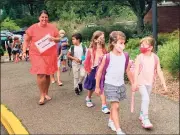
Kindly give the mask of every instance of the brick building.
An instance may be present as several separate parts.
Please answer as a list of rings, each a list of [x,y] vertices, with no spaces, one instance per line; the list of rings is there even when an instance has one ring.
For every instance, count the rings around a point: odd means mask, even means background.
[[[178,29],[179,27],[180,29],[180,5],[179,3],[167,2],[162,2],[162,3],[157,5],[157,14],[158,20],[157,18],[158,24],[158,32],[171,32]],[[152,8],[146,15],[144,19],[145,23],[149,23],[152,24]]]

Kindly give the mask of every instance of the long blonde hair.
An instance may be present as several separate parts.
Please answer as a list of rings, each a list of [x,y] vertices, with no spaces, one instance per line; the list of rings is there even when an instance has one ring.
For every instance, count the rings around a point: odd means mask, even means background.
[[[111,52],[114,48],[114,44],[116,44],[119,39],[127,40],[126,39],[126,38],[125,34],[121,31],[112,31],[109,36],[109,43],[108,47],[109,45],[109,49]]]

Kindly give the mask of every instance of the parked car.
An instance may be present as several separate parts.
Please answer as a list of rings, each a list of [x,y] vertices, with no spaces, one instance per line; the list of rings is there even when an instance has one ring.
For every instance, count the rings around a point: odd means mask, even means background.
[[[25,30],[20,30],[22,31],[14,31],[13,34],[19,35],[23,36],[25,34]]]
[[[5,41],[9,40],[8,39],[8,36],[6,35],[7,34],[1,33],[1,37],[0,44],[5,51]]]

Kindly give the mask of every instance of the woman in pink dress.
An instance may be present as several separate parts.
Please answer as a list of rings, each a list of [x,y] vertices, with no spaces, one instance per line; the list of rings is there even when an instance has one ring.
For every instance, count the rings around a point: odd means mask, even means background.
[[[26,32],[26,36],[24,41],[23,50],[23,58],[26,58],[26,50],[30,42],[29,50],[29,54],[30,60],[32,66],[30,70],[31,73],[37,75],[37,83],[40,90],[40,96],[39,105],[43,105],[45,102],[46,99],[48,101],[52,99],[48,95],[48,91],[50,84],[50,75],[55,73],[57,70],[57,45],[56,43],[60,41],[58,30],[55,26],[49,23],[48,22],[48,13],[46,10],[42,10],[40,13],[39,18],[39,22],[34,24],[27,29]],[[45,46],[44,43],[41,39],[48,35],[49,34],[50,35],[47,42],[45,40],[44,40],[46,43]],[[51,40],[51,43],[54,42],[54,46],[48,48],[47,46],[50,46],[47,43],[48,42],[49,43]],[[40,50],[39,46],[43,42],[43,46]],[[42,50],[43,48],[47,48],[49,49],[42,51]],[[38,41],[39,43],[39,45],[37,45],[37,43]],[[40,40],[42,41],[41,43],[39,42]]]

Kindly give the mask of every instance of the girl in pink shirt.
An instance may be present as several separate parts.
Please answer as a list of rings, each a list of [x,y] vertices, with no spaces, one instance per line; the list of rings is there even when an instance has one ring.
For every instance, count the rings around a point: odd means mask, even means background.
[[[158,56],[154,53],[152,52],[155,41],[152,37],[149,36],[144,38],[140,41],[140,52],[141,52],[137,57],[135,63],[134,82],[133,87],[133,91],[137,90],[137,88],[138,88],[141,95],[141,99],[142,99],[140,116],[139,118],[142,122],[142,126],[145,128],[152,128],[153,126],[150,121],[148,117],[149,104],[150,100],[150,94],[152,89],[156,74],[157,73],[160,78],[161,81],[165,90],[166,93],[167,91],[167,89],[165,81],[162,70],[161,71],[160,62]]]

